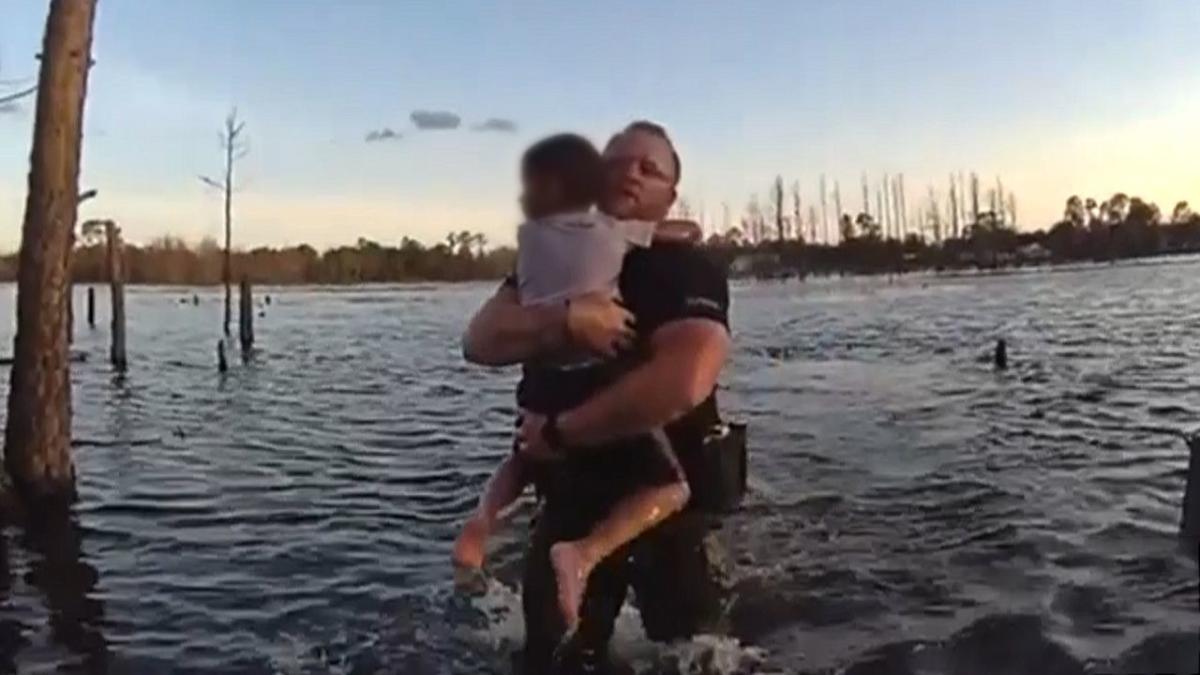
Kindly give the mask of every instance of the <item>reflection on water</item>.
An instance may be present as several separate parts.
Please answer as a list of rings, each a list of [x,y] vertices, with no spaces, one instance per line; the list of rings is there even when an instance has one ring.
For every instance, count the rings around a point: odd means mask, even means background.
[[[40,595],[45,615],[45,625],[32,624],[16,615],[0,621],[0,664],[6,672],[16,672],[18,663],[25,660],[21,651],[66,650],[53,656],[60,668],[80,672],[107,672],[109,647],[103,633],[104,605],[96,595],[98,576],[97,570],[81,558],[82,532],[74,518],[34,518],[27,527],[0,535],[0,599],[6,609],[15,609],[22,585]],[[13,579],[12,559],[23,561],[26,570],[19,581]],[[30,637],[46,632],[45,646]]]
[[[749,501],[721,529],[736,570],[730,635],[659,647],[646,641],[633,606],[622,610],[613,645],[640,672],[1069,673],[1198,671],[1196,567],[1175,548],[1187,456],[1179,435],[1199,425],[1200,262],[1185,261],[1035,274],[743,285],[734,290],[735,355],[723,381],[725,406],[749,422],[753,450]],[[509,443],[515,373],[470,367],[461,360],[456,340],[466,318],[492,287],[478,286],[271,290],[253,358],[218,375],[214,345],[220,329],[221,294],[207,289],[193,307],[190,289],[132,289],[128,300],[130,372],[115,380],[105,365],[107,332],[79,327],[75,347],[92,356],[73,370],[79,489],[76,525],[29,534],[10,528],[0,543],[0,671],[75,670],[144,673],[482,673],[507,671],[509,650],[520,643],[519,563],[529,504],[495,543],[487,583],[473,591],[456,591],[447,559],[455,529]],[[1008,342],[1010,369],[994,373],[988,358],[998,336]],[[12,317],[12,288],[0,289],[0,314]]]

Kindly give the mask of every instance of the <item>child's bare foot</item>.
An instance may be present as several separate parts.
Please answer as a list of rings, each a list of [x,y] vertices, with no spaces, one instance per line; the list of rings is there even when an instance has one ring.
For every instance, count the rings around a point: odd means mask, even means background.
[[[559,605],[569,632],[574,630],[579,621],[579,614],[588,577],[593,566],[577,542],[561,542],[552,546],[550,552],[551,559],[556,575]]]
[[[467,521],[456,541],[453,549],[452,558],[455,564],[461,567],[473,569],[481,569],[484,559],[488,529],[485,523],[478,518],[474,517]]]

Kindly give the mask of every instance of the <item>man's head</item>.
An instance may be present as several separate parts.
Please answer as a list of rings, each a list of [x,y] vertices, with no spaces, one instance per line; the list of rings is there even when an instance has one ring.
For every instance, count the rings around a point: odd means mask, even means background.
[[[651,122],[637,120],[611,138],[604,151],[604,190],[600,206],[606,213],[619,218],[657,220],[665,218],[676,197],[676,188],[681,176],[681,163],[665,128]]]
[[[521,169],[522,190],[521,203],[527,218],[533,219],[555,214],[588,209],[598,200],[602,185],[602,173],[601,156],[589,140],[574,134],[560,134],[543,139],[529,148],[522,158]]]

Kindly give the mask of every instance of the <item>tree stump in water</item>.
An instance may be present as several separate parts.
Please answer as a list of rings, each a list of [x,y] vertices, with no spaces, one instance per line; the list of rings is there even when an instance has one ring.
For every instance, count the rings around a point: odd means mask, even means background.
[[[82,120],[90,58],[95,0],[51,0],[42,47],[28,185],[18,262],[17,321],[4,448],[6,468],[18,497],[39,513],[55,512],[76,499],[75,472],[70,453],[70,389],[66,291],[69,286],[69,264],[72,230],[77,217]]]
[[[1180,535],[1187,551],[1193,558],[1200,558],[1200,431],[1185,438],[1189,451],[1189,458],[1183,502],[1183,509]]]
[[[253,320],[254,315],[251,285],[247,278],[243,277],[240,283],[239,334],[242,351],[247,354],[253,346],[254,341]]]
[[[997,340],[994,353],[994,365],[997,370],[1006,370],[1008,367],[1007,346],[1005,340],[1002,338]]]
[[[108,254],[108,268],[112,299],[111,338],[110,360],[113,366],[119,371],[125,371],[127,364],[126,354],[124,286],[122,265],[123,249],[119,230],[112,221],[107,221],[105,225]]]

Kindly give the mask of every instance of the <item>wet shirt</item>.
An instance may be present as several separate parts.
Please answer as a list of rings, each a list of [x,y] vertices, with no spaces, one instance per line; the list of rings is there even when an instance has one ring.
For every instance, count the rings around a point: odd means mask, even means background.
[[[633,352],[592,368],[557,373],[540,370],[527,370],[518,388],[518,402],[522,407],[542,413],[558,412],[575,407],[643,360],[649,337],[661,326],[675,320],[695,318],[710,319],[728,329],[729,292],[726,273],[699,248],[689,244],[656,242],[650,248],[634,249],[625,256],[618,284],[623,301],[637,319],[638,346]],[[715,391],[701,404],[665,429],[675,451],[686,471],[694,455],[698,456],[704,437],[719,420]],[[628,482],[630,477],[640,475],[632,453],[606,450],[593,453],[581,453],[570,461],[577,464],[575,473],[592,482]]]

